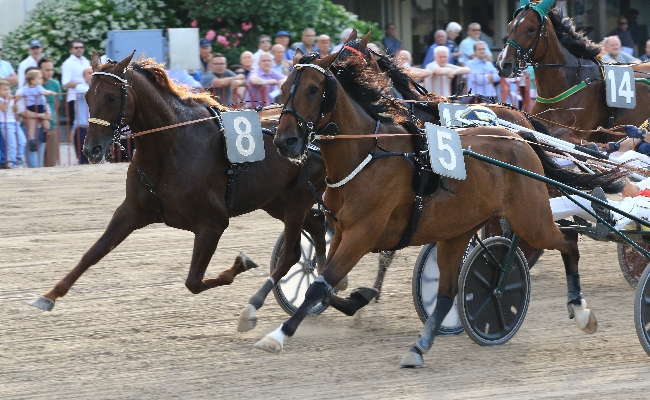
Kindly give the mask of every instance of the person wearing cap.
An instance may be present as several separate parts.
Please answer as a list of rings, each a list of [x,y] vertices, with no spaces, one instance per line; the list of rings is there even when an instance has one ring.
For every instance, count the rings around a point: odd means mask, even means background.
[[[290,34],[286,31],[278,31],[275,35],[275,44],[280,44],[285,48],[284,59],[287,60],[292,60],[295,53],[295,51],[289,47],[290,38]]]
[[[38,40],[31,40],[29,43],[29,56],[25,59],[19,63],[18,70],[18,88],[24,86],[25,82],[25,70],[29,67],[38,67],[38,61],[40,60],[42,52],[42,43]]]
[[[67,120],[70,124],[74,121],[75,107],[75,101],[85,101],[82,95],[78,93],[76,89],[77,85],[84,83],[84,70],[90,67],[90,63],[88,59],[84,57],[84,43],[78,39],[71,39],[69,46],[70,57],[63,62],[61,69],[62,73],[61,80],[62,87],[68,90],[66,98],[67,104]]]
[[[210,71],[209,65],[212,59],[212,46],[211,41],[206,38],[200,39],[200,59],[202,67],[200,71],[204,74]]]
[[[0,44],[0,79],[6,80],[11,86],[16,85],[18,81],[16,73],[13,67],[8,61],[2,60],[3,50]]]

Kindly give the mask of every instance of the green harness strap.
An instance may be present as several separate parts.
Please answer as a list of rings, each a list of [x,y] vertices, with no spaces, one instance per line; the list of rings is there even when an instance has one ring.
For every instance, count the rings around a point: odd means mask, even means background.
[[[582,81],[581,83],[570,88],[564,92],[559,95],[552,98],[544,98],[537,96],[536,101],[544,104],[548,104],[555,103],[561,101],[574,94],[588,85],[588,81]],[[635,78],[635,82],[644,83],[650,85],[650,79],[644,78]]]

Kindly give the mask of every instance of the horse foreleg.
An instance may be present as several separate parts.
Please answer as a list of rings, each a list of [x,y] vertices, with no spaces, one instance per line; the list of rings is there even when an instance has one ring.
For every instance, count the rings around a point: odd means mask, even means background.
[[[46,311],[50,311],[54,306],[55,301],[66,294],[70,288],[81,276],[89,267],[95,264],[116,247],[135,230],[143,227],[155,221],[154,216],[148,216],[134,209],[131,204],[124,201],[116,210],[104,233],[84,255],[74,268],[50,290],[44,293],[29,304],[42,310]]]
[[[210,226],[196,230],[192,258],[188,275],[186,280],[185,285],[193,294],[198,294],[206,290],[219,286],[228,285],[232,283],[234,276],[246,270],[247,268],[246,263],[247,257],[245,260],[239,257],[239,262],[235,262],[234,266],[223,272],[216,278],[210,278],[204,279],[205,272],[216,249],[219,241],[226,227],[214,227]]]
[[[401,367],[419,367],[423,365],[423,357],[431,348],[434,342],[435,336],[442,322],[453,305],[453,298],[456,294],[458,289],[458,271],[461,259],[467,247],[468,242],[472,236],[474,231],[452,239],[438,242],[438,264],[440,271],[440,277],[437,301],[433,313],[429,316],[413,346],[409,350],[403,357],[400,363]]]
[[[332,298],[333,285],[337,284],[355,266],[362,256],[372,250],[372,243],[376,243],[377,237],[373,236],[369,237],[369,232],[378,236],[379,229],[369,229],[365,225],[355,230],[351,231],[339,240],[338,231],[334,238],[332,243],[335,253],[333,254],[331,248],[326,268],[311,285],[306,292],[304,301],[292,316],[276,330],[257,342],[254,347],[271,352],[278,353],[282,350],[284,340],[294,334],[300,324],[318,302],[329,302]]]
[[[293,213],[284,217],[285,228],[284,231],[284,244],[274,270],[271,275],[254,295],[249,299],[248,303],[240,314],[237,329],[238,332],[246,332],[255,328],[257,324],[258,319],[256,311],[260,309],[264,304],[265,300],[277,282],[285,276],[293,265],[294,265],[300,260],[301,252],[300,242],[301,236],[301,228],[305,220],[304,215],[294,215]],[[324,242],[324,228],[321,228],[322,241]],[[321,220],[321,226],[324,226],[322,219]]]

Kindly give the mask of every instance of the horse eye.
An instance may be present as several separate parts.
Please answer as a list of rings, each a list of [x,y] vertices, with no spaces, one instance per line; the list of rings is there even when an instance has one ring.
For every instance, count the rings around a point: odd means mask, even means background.
[[[528,30],[528,33],[534,33],[536,31],[536,27],[535,26],[531,26]]]
[[[308,90],[309,90],[309,94],[316,94],[318,91],[319,87],[316,85],[311,85]]]
[[[111,95],[113,94],[109,95],[108,94],[107,99],[110,103],[111,102],[115,101],[116,98],[115,95]]]

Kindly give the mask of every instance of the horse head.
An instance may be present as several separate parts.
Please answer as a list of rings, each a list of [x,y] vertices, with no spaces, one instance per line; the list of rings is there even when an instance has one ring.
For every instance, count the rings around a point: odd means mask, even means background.
[[[540,40],[547,30],[547,20],[546,15],[553,5],[555,0],[543,0],[538,3],[531,3],[530,0],[520,0],[520,7],[515,13],[514,19],[508,24],[508,39],[504,48],[499,55],[496,63],[500,77],[512,77],[517,76],[527,63],[530,63],[538,49]]]
[[[83,147],[83,152],[91,163],[99,163],[106,159],[109,154],[112,143],[119,140],[121,130],[134,113],[133,98],[127,94],[129,86],[126,77],[127,70],[135,51],[120,62],[110,61],[101,65],[99,53],[93,51],[91,59],[93,74],[89,89],[85,96],[90,115],[87,133]]]
[[[285,102],[274,142],[280,154],[294,161],[301,161],[306,153],[306,147],[311,137],[319,131],[322,123],[326,121],[325,115],[332,113],[336,105],[338,90],[338,82],[329,69],[340,53],[334,53],[322,58],[317,58],[313,55],[304,55],[299,49],[293,59],[294,68],[281,88]],[[290,114],[295,118],[287,118],[284,114]]]

